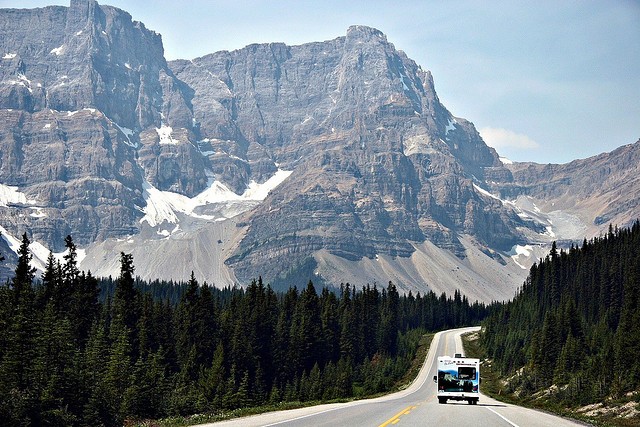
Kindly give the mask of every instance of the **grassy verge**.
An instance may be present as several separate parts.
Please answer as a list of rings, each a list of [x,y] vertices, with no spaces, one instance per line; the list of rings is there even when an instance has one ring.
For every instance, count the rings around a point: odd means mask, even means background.
[[[507,391],[507,385],[498,372],[494,370],[491,363],[487,358],[486,353],[479,343],[477,332],[468,334],[462,336],[465,352],[468,356],[481,359],[482,393],[500,401],[556,414],[560,416],[574,419],[587,424],[605,427],[621,427],[640,426],[640,418],[626,418],[618,416],[616,411],[610,409],[623,407],[639,398],[635,396],[615,401],[611,400],[598,404],[599,407],[603,407],[602,411],[598,414],[587,416],[573,408],[566,408],[546,399],[528,397],[523,399]]]
[[[417,350],[412,362],[411,366],[407,372],[396,384],[393,391],[407,388],[416,378],[425,360],[432,341],[435,334],[430,333],[422,336]]]
[[[493,368],[491,364],[486,358],[486,354],[479,344],[478,335],[476,331],[462,336],[463,345],[465,353],[468,357],[480,358],[481,362],[481,387],[482,393],[487,395],[493,398],[508,403],[517,404],[521,403],[515,397],[507,392],[505,385],[500,379],[499,375]]]
[[[158,420],[147,420],[140,422],[125,423],[125,426],[146,427],[182,427],[208,423],[212,423],[242,417],[275,411],[296,409],[304,407],[327,403],[345,402],[349,400],[345,399],[343,400],[336,400],[328,402],[285,402],[275,405],[267,405],[255,407],[242,408],[231,410],[222,410],[215,413],[201,414],[196,414],[188,416],[176,416]]]

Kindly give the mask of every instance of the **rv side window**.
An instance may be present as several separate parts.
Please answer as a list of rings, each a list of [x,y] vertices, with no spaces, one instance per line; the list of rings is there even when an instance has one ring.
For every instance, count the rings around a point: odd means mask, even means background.
[[[458,379],[461,380],[475,380],[476,378],[476,368],[474,367],[459,367],[458,372]]]

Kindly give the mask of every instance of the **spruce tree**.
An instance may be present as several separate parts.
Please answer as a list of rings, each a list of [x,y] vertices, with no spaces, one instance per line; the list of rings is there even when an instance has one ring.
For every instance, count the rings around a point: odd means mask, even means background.
[[[386,300],[383,300],[383,304],[381,332],[381,349],[391,355],[395,355],[397,351],[397,340],[400,323],[399,312],[399,294],[395,286],[392,282],[389,282],[386,292]]]
[[[76,283],[72,291],[69,312],[69,318],[73,326],[73,332],[75,341],[79,349],[84,348],[90,331],[99,314],[99,302],[98,300],[100,291],[97,279],[89,272],[85,273],[81,272],[76,279]]]
[[[130,254],[121,253],[120,262],[121,266],[120,275],[117,280],[112,306],[113,313],[113,317],[110,328],[111,335],[114,342],[126,335],[128,343],[127,345],[132,356],[136,354],[137,350],[137,323],[139,318],[140,300],[140,292],[134,288],[134,274],[133,256]]]
[[[33,423],[37,423],[39,419],[39,411],[37,401],[37,393],[33,386],[36,382],[33,375],[34,368],[33,363],[35,356],[35,339],[37,335],[37,317],[35,309],[35,293],[32,286],[32,282],[35,276],[35,269],[30,266],[31,256],[29,249],[30,241],[24,232],[18,252],[18,262],[15,269],[15,274],[6,293],[7,310],[8,314],[5,319],[6,323],[5,347],[0,362],[0,397],[0,419],[1,423],[11,424],[28,420]]]
[[[57,290],[61,285],[62,276],[61,267],[59,263],[54,256],[52,252],[50,252],[47,259],[47,264],[41,278],[42,283],[39,291],[37,295],[37,306],[39,310],[44,311],[45,307],[49,302],[53,302],[54,296]]]
[[[129,332],[126,327],[116,328],[118,334],[114,336],[114,342],[112,343],[107,362],[105,374],[103,382],[106,401],[112,419],[112,423],[117,423],[121,425],[127,414],[127,403],[124,399],[125,393],[132,383],[132,374],[133,366],[131,354],[132,351],[130,341]]]
[[[111,419],[111,408],[107,393],[107,385],[106,381],[107,367],[109,359],[109,348],[108,335],[103,322],[96,321],[92,327],[86,347],[84,351],[83,377],[86,383],[87,395],[87,401],[84,406],[83,411],[83,417],[87,425],[108,425]]]
[[[323,358],[325,362],[337,362],[340,354],[339,341],[339,336],[340,330],[338,308],[338,301],[335,294],[325,287],[322,291],[320,299],[321,311],[322,333],[322,340],[324,344],[324,351]]]
[[[313,283],[310,281],[304,291],[301,292],[299,300],[293,315],[290,333],[290,342],[289,346],[290,362],[296,365],[296,371],[299,375],[303,372],[310,372],[315,363],[325,363],[318,358],[322,355],[322,326],[320,312],[319,300]]]

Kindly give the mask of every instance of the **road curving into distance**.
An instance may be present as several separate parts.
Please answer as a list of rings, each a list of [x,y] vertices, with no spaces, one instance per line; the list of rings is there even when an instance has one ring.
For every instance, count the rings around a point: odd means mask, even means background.
[[[432,342],[424,364],[414,382],[405,390],[381,397],[344,403],[327,404],[291,410],[273,412],[214,423],[204,424],[199,427],[240,427],[275,426],[290,427],[347,426],[351,427],[426,426],[462,426],[477,427],[481,426],[542,427],[556,427],[586,425],[581,423],[538,411],[500,402],[481,394],[480,400],[477,405],[470,405],[463,401],[439,404],[436,395],[436,386],[432,379],[436,374],[437,356],[452,355],[463,352],[461,334],[480,329],[476,327],[444,331],[436,334]]]

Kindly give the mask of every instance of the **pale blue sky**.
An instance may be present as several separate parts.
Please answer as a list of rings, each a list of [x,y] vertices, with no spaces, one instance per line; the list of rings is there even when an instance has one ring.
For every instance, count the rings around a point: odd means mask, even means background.
[[[597,154],[640,139],[640,0],[471,1],[361,0],[342,1],[274,0],[200,0],[186,1],[164,0],[104,0],[98,2],[121,8],[162,36],[168,59],[185,58],[190,59],[216,51],[237,49],[251,43],[284,42],[291,45],[332,39],[344,35],[351,24],[367,25],[381,30],[394,45],[432,73],[440,100],[455,115],[472,121],[488,143],[496,148],[500,155],[513,160],[560,163]],[[51,4],[69,5],[68,1],[0,0],[0,7],[39,7]]]

